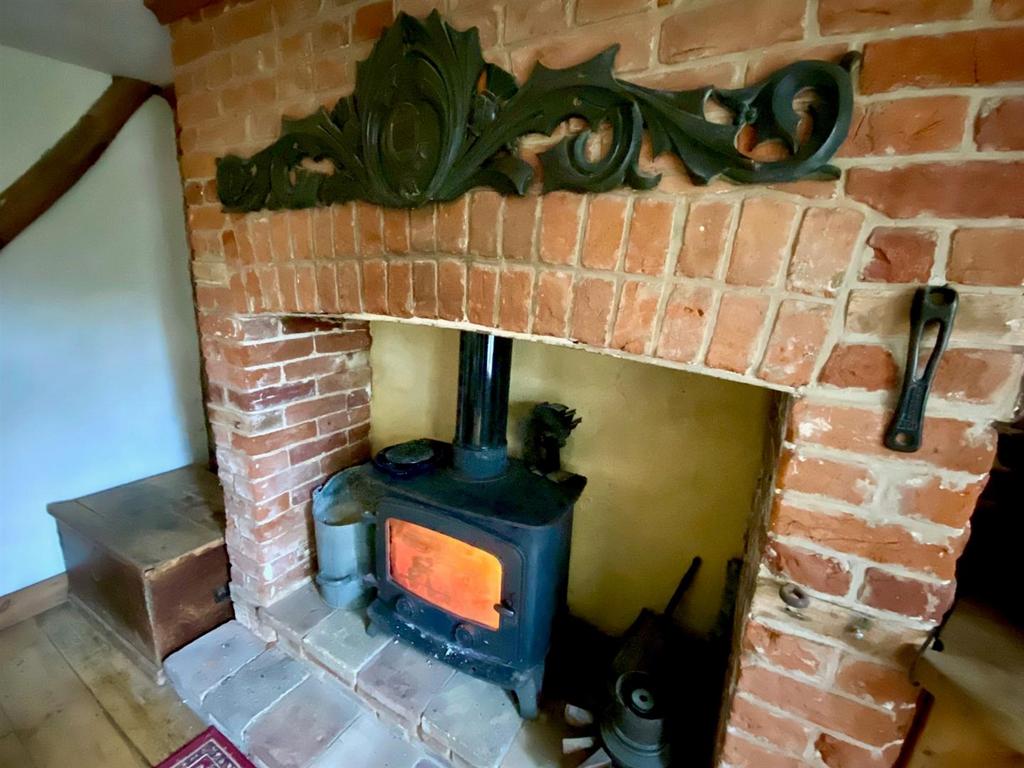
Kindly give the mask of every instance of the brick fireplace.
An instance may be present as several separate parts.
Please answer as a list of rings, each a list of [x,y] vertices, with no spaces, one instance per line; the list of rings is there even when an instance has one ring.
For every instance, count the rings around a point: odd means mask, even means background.
[[[751,531],[745,586],[738,607],[738,651],[725,709],[719,762],[733,766],[890,766],[910,723],[915,695],[903,670],[953,600],[956,561],[969,533],[969,518],[994,457],[992,422],[1012,415],[1024,365],[1024,134],[1024,6],[1014,0],[921,2],[902,0],[724,0],[704,3],[622,0],[341,2],[334,0],[256,0],[216,4],[172,25],[181,155],[210,418],[227,502],[233,597],[239,619],[259,629],[260,610],[311,577],[310,493],[326,476],[369,457],[369,318],[491,331],[533,341],[565,344],[791,393],[766,470],[772,481]],[[850,49],[863,53],[852,129],[837,159],[843,179],[747,187],[721,182],[696,187],[675,160],[646,159],[664,178],[652,192],[507,196],[479,189],[451,203],[405,211],[358,203],[304,211],[224,215],[216,199],[214,159],[228,152],[248,155],[277,137],[281,115],[301,116],[352,91],[357,63],[400,9],[419,16],[437,6],[454,27],[479,26],[486,57],[524,78],[535,61],[567,67],[619,41],[618,76],[665,88],[741,86],[801,57],[837,60]],[[918,453],[893,454],[881,442],[906,356],[909,303],[915,284],[956,285],[961,309],[929,403],[924,445]],[[812,598],[808,609],[788,610],[778,596],[784,583],[796,583]],[[547,136],[524,140],[527,155],[551,144]]]

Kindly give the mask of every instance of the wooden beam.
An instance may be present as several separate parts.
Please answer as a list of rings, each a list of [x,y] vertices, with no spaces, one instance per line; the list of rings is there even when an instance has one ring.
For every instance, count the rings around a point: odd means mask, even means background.
[[[66,573],[62,573],[4,596],[0,597],[0,631],[46,611],[67,601],[68,589],[68,581]]]
[[[165,25],[195,13],[207,6],[220,0],[144,0],[144,5],[156,16],[160,23]]]
[[[44,155],[0,194],[0,250],[47,210],[69,189],[73,186],[98,159],[130,117],[158,88],[151,84],[130,78],[114,77],[111,84],[75,125]]]

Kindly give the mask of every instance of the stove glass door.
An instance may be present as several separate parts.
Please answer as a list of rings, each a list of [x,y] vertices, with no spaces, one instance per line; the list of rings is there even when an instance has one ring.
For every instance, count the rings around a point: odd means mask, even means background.
[[[458,539],[398,518],[388,518],[387,523],[387,546],[389,573],[391,580],[412,594],[454,615],[493,630],[499,629],[500,615],[494,607],[502,602],[502,563],[495,555]]]

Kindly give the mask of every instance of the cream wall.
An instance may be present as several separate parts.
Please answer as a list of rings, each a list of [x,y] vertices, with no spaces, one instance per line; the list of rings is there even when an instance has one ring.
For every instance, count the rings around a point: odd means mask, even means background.
[[[758,476],[770,400],[768,390],[559,346],[517,341],[514,346],[511,391],[510,446],[518,454],[518,431],[533,404],[546,400],[567,403],[583,418],[562,456],[565,467],[590,478],[575,513],[569,597],[572,612],[615,634],[626,629],[641,607],[663,608],[694,554],[704,558],[704,565],[680,615],[684,623],[700,632],[712,627],[720,604],[727,559],[742,555],[744,534]],[[450,441],[454,430],[458,344],[458,331],[378,321],[371,324],[373,381],[371,438],[375,449],[423,435]]]
[[[153,97],[136,112],[96,164],[55,205],[0,252],[0,596],[62,572],[64,567],[55,527],[45,508],[48,502],[74,497],[206,459],[206,438],[199,378],[199,361],[172,112],[163,98]],[[0,188],[5,188],[66,132],[110,83],[110,76],[0,45]]]

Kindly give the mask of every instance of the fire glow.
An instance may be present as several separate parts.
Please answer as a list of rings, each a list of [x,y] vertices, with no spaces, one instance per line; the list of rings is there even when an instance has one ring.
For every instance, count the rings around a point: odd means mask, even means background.
[[[393,517],[387,521],[389,570],[392,581],[413,594],[450,613],[493,630],[499,629],[500,617],[494,607],[501,602],[502,565],[494,555],[457,539],[427,528]]]

